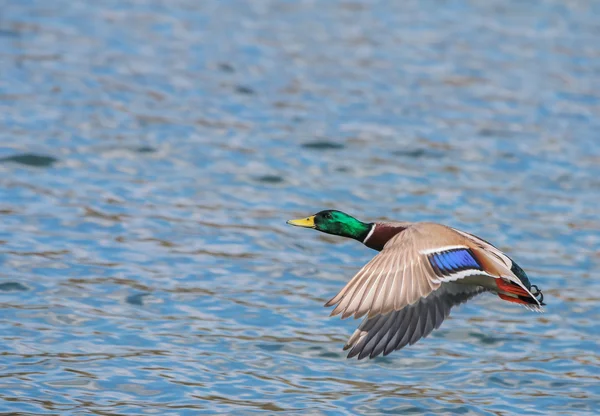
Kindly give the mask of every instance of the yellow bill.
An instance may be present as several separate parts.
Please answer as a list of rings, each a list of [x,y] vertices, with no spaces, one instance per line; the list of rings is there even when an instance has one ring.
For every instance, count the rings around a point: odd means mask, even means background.
[[[288,224],[295,226],[307,228],[315,228],[315,225],[314,220],[315,216],[314,215],[309,217],[300,219],[288,220],[287,223]]]

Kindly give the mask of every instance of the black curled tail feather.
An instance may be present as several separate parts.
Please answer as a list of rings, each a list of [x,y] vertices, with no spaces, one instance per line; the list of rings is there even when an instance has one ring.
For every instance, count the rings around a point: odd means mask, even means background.
[[[529,289],[530,290],[532,295],[537,299],[542,306],[546,305],[544,302],[544,296],[542,292],[538,287],[537,285],[531,285]]]
[[[537,285],[532,285],[526,273],[515,261],[511,259],[512,263],[511,270],[519,279],[523,284],[531,293],[537,300],[541,306],[545,305],[544,301],[544,296],[542,292]]]

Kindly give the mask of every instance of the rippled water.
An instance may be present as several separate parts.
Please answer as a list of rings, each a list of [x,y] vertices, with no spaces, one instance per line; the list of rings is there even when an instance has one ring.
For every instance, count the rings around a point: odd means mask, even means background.
[[[0,221],[0,411],[26,414],[249,413],[374,414],[387,413],[568,414],[600,412],[600,215],[600,5],[596,2],[565,1],[407,2],[291,1],[3,0],[0,12]],[[442,327],[420,343],[382,359],[347,361],[341,347],[358,322],[331,319],[323,305],[374,253],[357,243],[286,226],[285,220],[327,208],[339,208],[363,219],[432,220],[456,226],[491,240],[516,259],[546,294],[547,313],[535,314],[486,294],[456,309]]]

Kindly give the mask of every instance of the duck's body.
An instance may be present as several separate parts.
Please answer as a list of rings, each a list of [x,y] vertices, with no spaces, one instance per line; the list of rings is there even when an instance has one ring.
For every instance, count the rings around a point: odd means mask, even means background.
[[[521,304],[531,309],[541,311],[543,297],[535,285],[535,293],[524,271],[506,255],[489,243],[473,235],[439,224],[427,222],[418,223],[396,222],[363,223],[348,215],[338,211],[323,211],[306,219],[287,221],[293,225],[315,229],[328,233],[357,239],[368,247],[380,252],[356,274],[340,292],[325,305],[336,306],[331,315],[342,314],[342,318],[367,316],[349,340],[344,349],[350,349],[348,357],[372,358],[382,353],[386,355],[426,336],[441,325],[453,306],[464,302],[485,291],[495,292],[503,300]]]

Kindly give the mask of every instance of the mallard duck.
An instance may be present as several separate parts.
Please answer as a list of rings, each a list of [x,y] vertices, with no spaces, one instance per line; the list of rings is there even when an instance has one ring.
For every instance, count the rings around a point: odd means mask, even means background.
[[[450,312],[451,308],[487,291],[497,294],[502,300],[523,305],[531,310],[542,311],[543,294],[536,286],[531,284],[525,272],[512,259],[488,242],[471,234],[440,224],[428,222],[379,222],[365,223],[345,213],[334,210],[326,210],[305,218],[286,221],[290,225],[314,229],[326,233],[355,239],[372,249],[379,251],[325,306],[335,306],[330,316],[341,314],[342,319],[352,316],[356,318],[366,317],[344,346],[344,350],[350,349],[348,357],[373,358],[381,354],[386,355],[416,342],[438,328]]]

